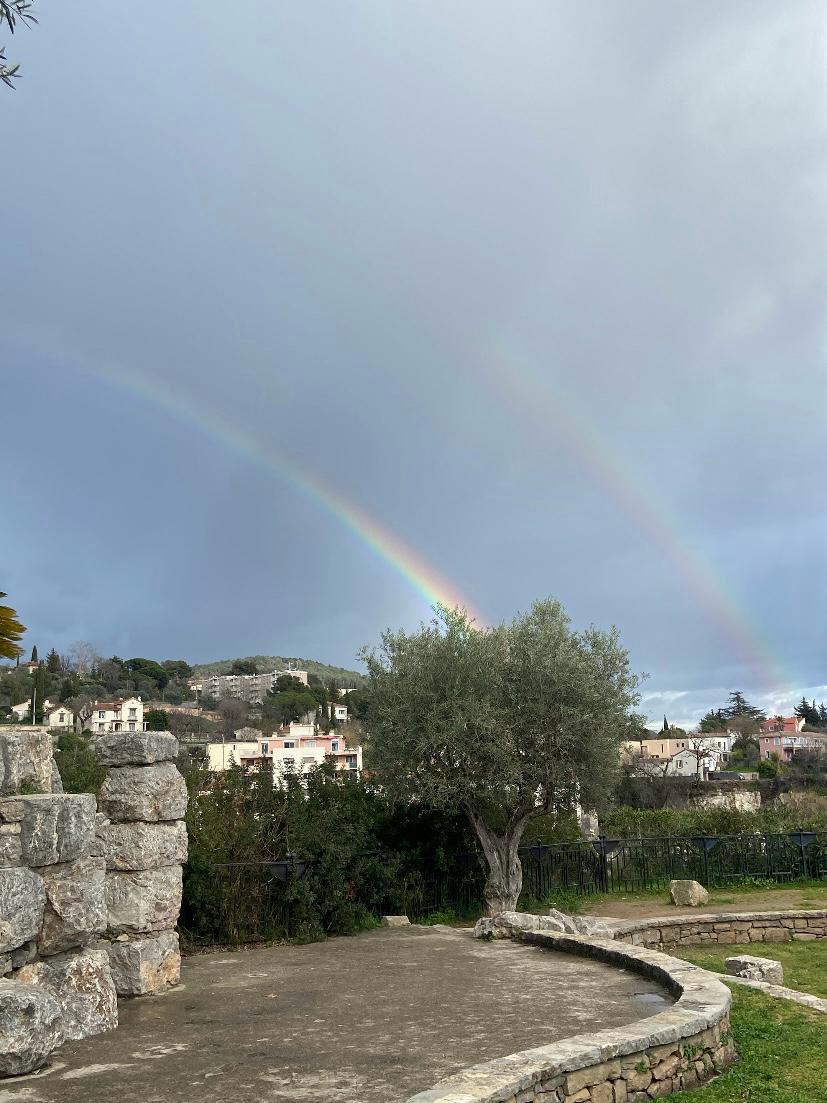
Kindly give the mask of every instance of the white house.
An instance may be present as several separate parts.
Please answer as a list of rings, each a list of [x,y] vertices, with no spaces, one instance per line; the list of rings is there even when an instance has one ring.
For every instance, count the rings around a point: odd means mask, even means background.
[[[709,772],[720,768],[721,753],[716,750],[703,747],[698,747],[697,751],[688,748],[680,751],[671,757],[666,773],[671,776],[701,777],[706,778]]]
[[[44,714],[43,723],[50,728],[63,728],[67,729],[73,727],[73,712],[66,706],[56,706],[47,699],[43,703]],[[26,722],[31,720],[31,702],[27,701],[16,705],[11,706],[11,710],[20,722]]]
[[[52,706],[47,704],[47,709],[44,713],[44,721],[50,729],[60,729],[67,730],[72,728],[74,724],[74,715],[71,709],[67,705]]]
[[[147,729],[144,719],[144,706],[140,697],[128,697],[130,698],[94,702],[88,725],[93,734],[124,731],[143,731]]]
[[[337,723],[345,723],[348,719],[348,708],[346,704],[333,703],[332,707],[333,711],[333,720]]]

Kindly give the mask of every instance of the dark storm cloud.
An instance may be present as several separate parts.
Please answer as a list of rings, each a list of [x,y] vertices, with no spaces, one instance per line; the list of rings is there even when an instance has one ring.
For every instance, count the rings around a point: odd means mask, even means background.
[[[106,3],[43,9],[40,27],[15,39],[26,79],[0,106],[13,171],[5,183],[1,354],[4,437],[2,578],[42,647],[88,636],[105,651],[206,657],[272,649],[346,662],[386,624],[412,624],[428,610],[407,582],[292,486],[236,456],[198,426],[200,409],[215,412],[252,437],[273,443],[382,520],[494,620],[554,592],[578,622],[617,623],[638,667],[649,671],[647,710],[680,700],[684,721],[736,684],[759,695],[822,685],[827,601],[824,584],[824,121],[818,48],[822,15],[815,3],[577,4],[251,4],[228,26],[225,5],[198,2],[124,29],[122,15]],[[103,380],[111,364],[175,386],[193,408],[188,420]],[[683,559],[710,571],[729,615],[701,593]],[[769,654],[778,672],[770,686],[755,656]],[[641,523],[648,504],[664,534]],[[588,434],[568,425],[576,407]]]

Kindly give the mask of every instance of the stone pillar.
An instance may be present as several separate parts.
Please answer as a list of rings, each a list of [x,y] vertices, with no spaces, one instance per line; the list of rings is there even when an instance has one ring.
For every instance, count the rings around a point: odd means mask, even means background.
[[[168,732],[120,733],[98,737],[94,742],[98,761],[109,769],[101,789],[99,805],[102,813],[97,828],[98,845],[106,866],[105,887],[107,926],[104,942],[118,996],[138,996],[158,993],[180,981],[180,954],[176,925],[181,905],[182,866],[187,856],[187,835],[184,820],[188,796],[184,779],[174,764],[178,751],[178,741]]]
[[[34,729],[0,732],[0,973],[9,978],[0,984],[0,1076],[29,1072],[45,1063],[53,1049],[63,1041],[80,1039],[117,1026],[117,1003],[107,955],[93,945],[106,928],[103,860],[93,856],[95,837],[95,796],[52,792],[52,739],[47,731]]]

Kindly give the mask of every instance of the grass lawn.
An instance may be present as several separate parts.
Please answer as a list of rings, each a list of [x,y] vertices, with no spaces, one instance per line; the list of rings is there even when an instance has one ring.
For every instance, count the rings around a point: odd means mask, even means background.
[[[790,882],[774,884],[761,880],[750,883],[738,883],[711,889],[709,904],[698,910],[710,911],[721,905],[747,910],[827,909],[827,880]],[[668,914],[674,910],[667,889],[639,892],[619,892],[580,897],[576,905],[582,911],[611,915],[613,906],[621,905],[622,917],[629,917],[638,907],[641,914]],[[565,898],[569,902],[569,894],[561,893]]]
[[[677,1093],[668,1098],[683,1103],[827,1103],[827,1017],[783,1000],[772,999],[755,991],[740,989],[733,992],[732,1027],[740,1058],[739,1064],[704,1087],[688,1092]]]
[[[726,957],[744,954],[769,958],[780,962],[784,968],[785,986],[827,999],[827,939],[809,942],[769,943],[752,943],[733,945],[683,947],[668,951],[710,971],[723,972]]]

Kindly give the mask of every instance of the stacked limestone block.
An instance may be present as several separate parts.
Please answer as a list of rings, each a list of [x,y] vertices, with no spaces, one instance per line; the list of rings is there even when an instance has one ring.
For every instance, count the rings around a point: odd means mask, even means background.
[[[187,803],[186,783],[174,764],[178,751],[177,739],[165,732],[107,734],[95,740],[98,761],[109,768],[99,796],[103,818],[97,828],[99,848],[106,865],[105,889],[107,916],[106,948],[116,989],[120,996],[137,996],[160,993],[180,980],[180,954],[176,925],[181,905],[182,866],[187,856],[187,837],[184,819]]]
[[[14,1075],[40,1068],[60,1042],[87,1037],[117,1026],[117,1001],[108,958],[96,945],[106,926],[104,861],[94,856],[96,803],[93,795],[52,792],[53,777],[52,740],[47,731],[11,730],[0,734],[0,974],[6,979],[0,983],[0,1075]]]

